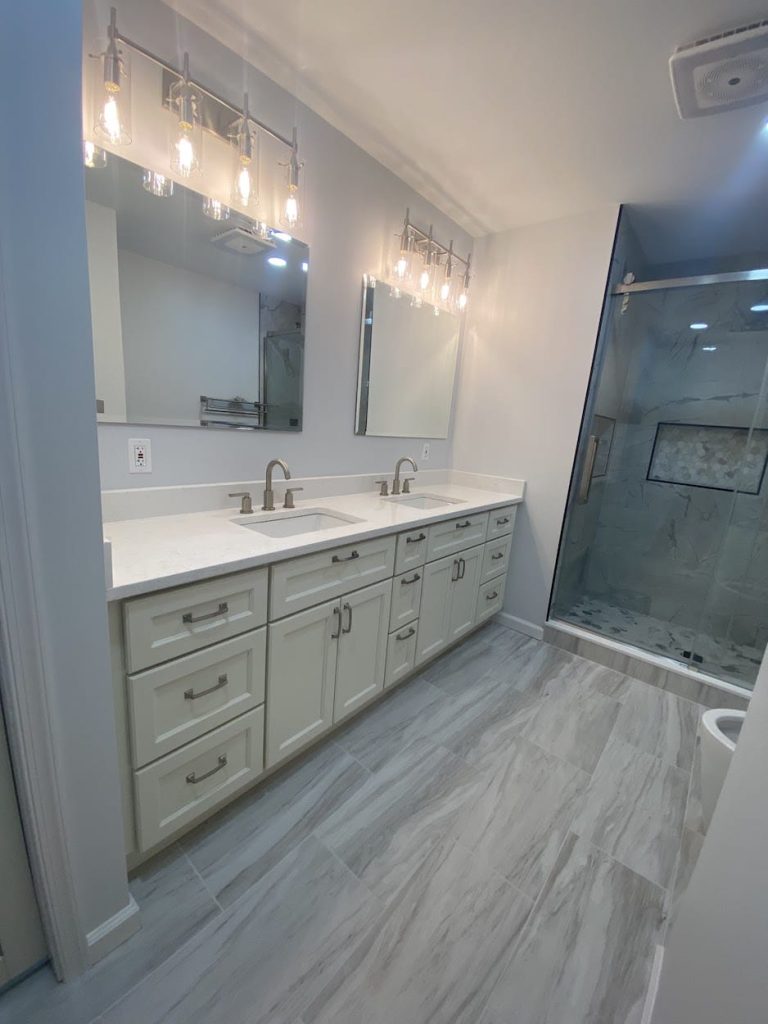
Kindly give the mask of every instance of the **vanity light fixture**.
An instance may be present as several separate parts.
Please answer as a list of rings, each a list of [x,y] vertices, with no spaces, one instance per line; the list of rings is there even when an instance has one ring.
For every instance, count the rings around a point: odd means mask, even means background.
[[[394,265],[394,276],[397,281],[402,283],[408,281],[412,275],[413,263],[415,251],[415,234],[409,219],[410,212],[407,208],[402,234],[401,232],[399,254]]]
[[[419,274],[418,285],[422,293],[428,293],[433,280],[435,264],[435,260],[439,258],[433,248],[433,228],[430,224],[427,243],[423,258],[424,263]]]
[[[242,206],[247,207],[257,204],[258,199],[255,175],[258,168],[258,137],[251,125],[248,108],[248,92],[244,96],[242,116],[230,127],[230,136],[234,142],[235,150],[233,184],[233,199]]]
[[[412,305],[420,305],[425,299],[441,310],[461,313],[466,309],[470,279],[470,257],[464,258],[455,253],[453,240],[447,247],[435,239],[432,226],[426,231],[419,228],[410,220],[410,210],[406,210],[403,227],[398,236],[399,243],[389,274],[392,297],[399,297],[402,292],[414,292],[419,302],[410,301]]]
[[[107,164],[107,152],[103,149],[91,141],[83,140],[83,156],[84,166],[88,168],[95,169],[104,168]]]
[[[300,212],[299,201],[299,182],[300,172],[303,165],[298,158],[298,147],[297,130],[294,126],[292,137],[291,153],[288,161],[284,165],[287,169],[286,195],[283,207],[282,220],[288,227],[293,228],[298,224]]]
[[[203,199],[202,209],[205,216],[214,221],[220,221],[229,220],[231,213],[230,208],[219,200],[209,197]]]
[[[101,53],[90,55],[100,62],[99,80],[94,83],[95,110],[94,127],[94,135],[114,146],[125,145],[131,143],[130,110],[130,83],[128,58],[123,48],[119,46],[120,37],[117,29],[116,8],[112,7],[110,11],[110,21],[108,29],[108,40],[106,49]]]
[[[453,240],[450,240],[443,276],[443,280],[439,290],[439,296],[441,301],[447,306],[450,302],[454,283],[453,268]]]
[[[169,197],[173,195],[174,187],[174,182],[170,177],[158,173],[150,169],[144,169],[142,179],[142,185],[145,191],[156,197]]]
[[[471,255],[468,255],[465,265],[465,270],[459,293],[456,302],[456,307],[459,313],[463,313],[466,309],[468,304],[468,296],[471,274],[470,275],[471,265]]]
[[[182,178],[188,178],[199,169],[202,145],[202,132],[200,116],[200,97],[189,76],[189,54],[184,52],[182,77],[171,87],[169,99],[171,108],[177,120],[171,147],[171,169]]]

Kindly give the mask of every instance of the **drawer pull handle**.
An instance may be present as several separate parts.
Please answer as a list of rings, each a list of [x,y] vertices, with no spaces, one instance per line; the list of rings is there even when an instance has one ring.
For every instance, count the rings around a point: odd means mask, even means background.
[[[194,771],[186,775],[186,782],[190,784],[197,784],[209,778],[224,768],[228,762],[226,753],[218,756],[217,765],[213,768],[198,777]]]
[[[486,600],[489,601],[496,599],[498,596],[498,591],[494,591],[486,595]]]
[[[333,608],[333,612],[334,616],[337,616],[337,628],[336,632],[331,632],[331,639],[338,639],[341,634],[341,609],[337,606]]]
[[[406,543],[409,544],[413,543],[417,543],[426,539],[426,536],[423,532],[415,536],[410,536],[406,537]]]
[[[229,609],[228,602],[221,602],[215,611],[195,616],[190,612],[184,613],[182,617],[182,623],[191,624],[215,618],[227,613]]]
[[[188,700],[194,700],[214,692],[226,686],[228,681],[228,677],[226,673],[219,675],[217,682],[207,689],[197,692],[190,688],[184,691],[184,698]]]
[[[332,562],[335,563],[345,562],[359,558],[359,553],[357,550],[353,550],[348,556],[332,555]]]
[[[470,520],[467,520],[462,523],[456,523],[455,526],[456,529],[462,529],[470,527],[472,524]]]
[[[500,552],[491,556],[491,560],[498,560],[503,558],[504,556],[504,552]]]
[[[349,603],[345,602],[342,609],[348,612],[348,623],[346,628],[342,628],[341,632],[344,634],[350,633],[352,629],[353,613],[352,607]]]
[[[497,525],[505,525],[509,523],[511,519],[507,516],[508,517],[497,518],[496,521]]]
[[[401,585],[409,585],[419,581],[421,577],[419,573],[415,573],[411,578],[405,578],[405,577],[401,579]]]
[[[414,627],[410,627],[408,631],[404,633],[395,635],[397,640],[404,640],[408,639],[414,635],[415,635],[416,631]]]

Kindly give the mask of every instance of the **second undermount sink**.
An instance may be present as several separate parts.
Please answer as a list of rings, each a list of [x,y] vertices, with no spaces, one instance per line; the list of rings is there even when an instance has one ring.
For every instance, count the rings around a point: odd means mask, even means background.
[[[447,505],[461,504],[463,499],[453,499],[438,495],[424,494],[405,494],[391,497],[387,500],[413,508],[424,509],[429,509],[436,508]]]
[[[319,509],[311,509],[269,517],[234,521],[244,527],[269,537],[282,538],[308,533],[322,531],[362,522],[359,518]]]

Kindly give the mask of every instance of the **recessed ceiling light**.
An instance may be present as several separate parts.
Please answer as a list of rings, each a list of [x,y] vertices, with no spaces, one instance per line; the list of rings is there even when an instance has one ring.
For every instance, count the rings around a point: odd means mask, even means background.
[[[292,241],[292,236],[285,232],[272,230],[272,237],[279,240],[284,242],[288,242]]]
[[[764,312],[768,312],[768,303],[759,303],[761,304],[756,304],[750,307],[751,311],[757,313]]]
[[[702,346],[702,351],[708,352],[712,352],[717,350],[717,346]]]
[[[286,266],[287,262],[284,258],[277,256],[272,256],[268,258],[268,262],[271,266],[282,268]]]
[[[695,322],[690,324],[690,329],[695,330],[703,330],[707,329],[709,325],[704,322]]]

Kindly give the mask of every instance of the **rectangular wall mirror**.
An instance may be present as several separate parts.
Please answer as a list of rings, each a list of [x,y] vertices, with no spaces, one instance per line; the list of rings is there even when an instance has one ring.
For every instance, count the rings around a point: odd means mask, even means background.
[[[356,433],[376,436],[446,438],[448,434],[457,359],[460,321],[458,317],[442,311],[437,315],[433,306],[425,302],[417,304],[406,294],[399,295],[386,284],[364,277],[356,421]]]
[[[86,211],[98,419],[104,422],[297,431],[302,429],[305,306],[309,259],[308,246],[281,232],[232,213],[228,220],[215,220],[204,213],[204,196],[174,183],[172,195],[156,195],[144,188],[144,169],[111,154],[106,167],[86,170]]]

